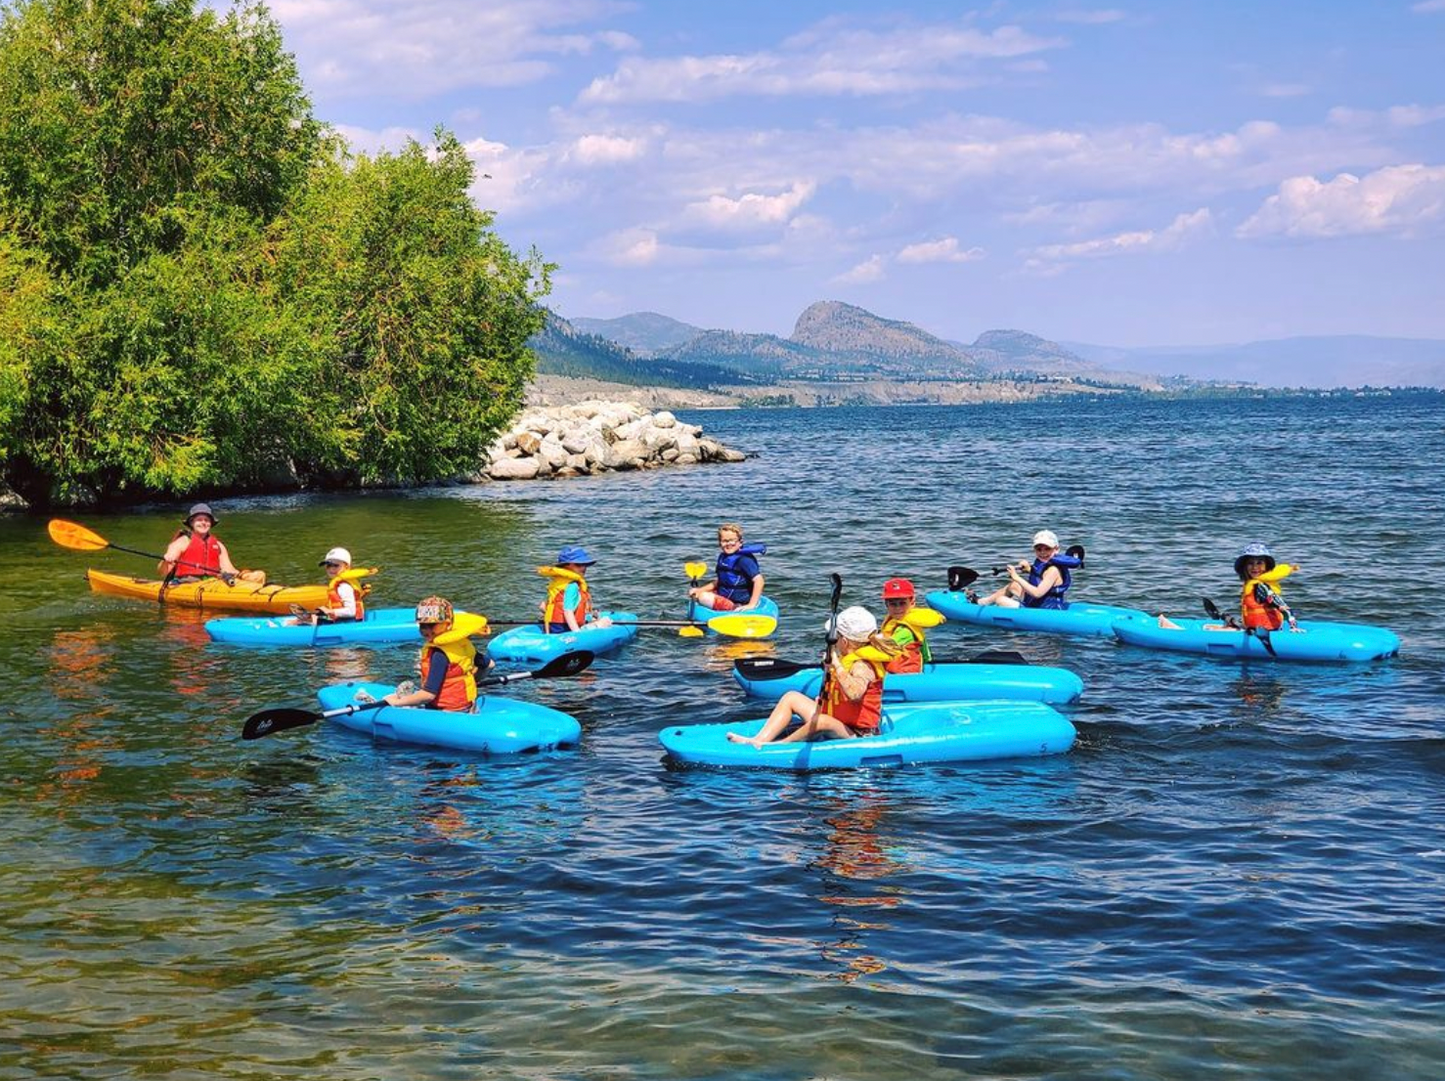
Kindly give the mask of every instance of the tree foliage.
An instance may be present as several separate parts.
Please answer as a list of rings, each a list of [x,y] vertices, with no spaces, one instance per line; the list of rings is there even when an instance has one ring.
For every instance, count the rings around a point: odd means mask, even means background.
[[[473,468],[481,451],[516,410],[532,364],[524,342],[539,325],[550,266],[509,251],[468,196],[473,169],[457,139],[439,129],[434,148],[411,144],[399,153],[356,157],[315,118],[276,24],[261,6],[246,6],[220,16],[186,0],[30,0],[0,8],[0,466],[9,484],[34,504],[85,498],[114,500],[196,490],[430,479]]]

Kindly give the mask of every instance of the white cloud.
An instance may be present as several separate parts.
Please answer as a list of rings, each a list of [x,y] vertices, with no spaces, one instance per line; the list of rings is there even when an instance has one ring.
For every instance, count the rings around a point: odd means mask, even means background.
[[[983,258],[985,254],[982,248],[974,247],[964,250],[960,248],[958,239],[950,236],[931,242],[922,242],[906,246],[898,252],[896,258],[899,263],[914,264],[942,262],[961,263],[973,261]]]
[[[884,278],[886,273],[885,263],[886,259],[882,254],[875,254],[868,259],[852,268],[848,271],[833,278],[831,282],[839,284],[865,284],[878,281]]]
[[[597,50],[633,51],[638,43],[627,34],[605,29],[589,33],[561,32],[566,28],[600,21],[626,8],[612,0],[498,0],[460,4],[447,0],[277,0],[269,6],[284,29],[287,47],[295,53],[305,82],[316,97],[367,95],[384,86],[390,94],[417,100],[463,87],[515,86],[540,80],[552,71],[551,57]]]
[[[1235,231],[1238,236],[1248,238],[1275,236],[1319,238],[1384,233],[1411,236],[1445,218],[1445,167],[1408,164],[1382,168],[1361,177],[1345,172],[1324,183],[1311,176],[1291,177],[1280,184],[1277,194],[1268,197],[1258,211]]]
[[[857,26],[835,17],[783,42],[777,50],[738,55],[720,54],[651,59],[626,58],[612,75],[594,80],[579,96],[585,104],[713,101],[736,96],[871,96],[934,90],[957,90],[980,82],[979,63],[1022,56],[1064,45],[1063,40],[1037,37],[1013,25],[986,31],[961,23],[911,24],[882,29]]]
[[[604,260],[616,266],[627,267],[643,267],[655,263],[663,252],[656,232],[640,228],[620,231],[604,238],[601,244],[601,255]]]
[[[1027,264],[1030,268],[1082,259],[1105,258],[1128,254],[1175,251],[1195,236],[1209,231],[1212,227],[1212,216],[1208,208],[1200,208],[1192,212],[1178,215],[1170,225],[1161,230],[1140,230],[1116,234],[1112,236],[1073,243],[1043,246],[1032,250]]]
[[[589,134],[576,138],[568,155],[574,160],[585,165],[609,165],[635,160],[645,154],[647,145],[645,139],[601,134]]]
[[[789,220],[816,191],[816,185],[810,182],[795,182],[785,191],[772,195],[752,191],[735,198],[714,194],[704,200],[688,204],[683,211],[684,218],[715,228],[730,229],[751,229],[763,226],[781,225]]]
[[[1331,124],[1342,127],[1370,127],[1383,125],[1392,128],[1406,129],[1421,126],[1445,119],[1445,105],[1426,106],[1411,104],[1391,107],[1382,111],[1366,110],[1338,107],[1331,109],[1328,114],[1328,119]]]
[[[1445,0],[1422,0],[1412,5],[1411,11],[1422,14],[1431,13],[1445,12]]]

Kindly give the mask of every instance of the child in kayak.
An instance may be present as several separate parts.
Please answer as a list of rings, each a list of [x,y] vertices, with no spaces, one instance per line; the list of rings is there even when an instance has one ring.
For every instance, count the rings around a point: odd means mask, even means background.
[[[371,588],[359,581],[374,572],[366,568],[352,569],[350,550],[340,546],[330,549],[318,565],[324,568],[328,581],[327,604],[310,613],[292,606],[298,622],[333,622],[362,621],[366,615],[362,598]]]
[[[883,683],[887,664],[902,652],[898,645],[879,634],[877,620],[867,609],[854,605],[836,616],[837,640],[830,651],[821,696],[816,700],[798,691],[785,692],[756,736],[727,732],[728,741],[760,747],[766,743],[866,736],[877,732],[881,719]],[[784,735],[795,716],[803,723]],[[833,630],[833,621],[825,621],[825,629]]]
[[[218,520],[207,503],[199,503],[192,506],[184,520],[182,528],[176,531],[157,568],[161,576],[171,582],[191,581],[206,577],[218,577],[232,584],[241,574],[233,564],[226,546],[211,532]]]
[[[916,593],[913,583],[909,579],[895,578],[887,581],[883,587],[882,596],[886,609],[886,617],[879,634],[897,644],[901,652],[886,665],[887,673],[906,674],[922,672],[924,664],[932,662],[931,650],[926,641],[926,629],[942,624],[946,618],[932,609],[915,607]]]
[[[689,590],[689,596],[699,605],[718,612],[751,609],[757,606],[762,596],[765,582],[756,557],[766,552],[766,545],[758,543],[744,545],[742,527],[735,523],[725,523],[718,528],[719,557],[716,562],[714,579],[706,584]]]
[[[598,628],[612,625],[607,617],[594,618],[586,576],[587,569],[597,561],[582,546],[568,545],[560,550],[555,565],[537,567],[537,573],[548,578],[548,595],[542,606],[542,627],[549,633],[563,633],[580,630],[586,623]]]
[[[1244,548],[1234,562],[1234,569],[1243,584],[1241,592],[1241,617],[1244,629],[1248,632],[1268,632],[1281,629],[1287,622],[1291,631],[1299,631],[1297,621],[1278,590],[1277,583],[1292,573],[1300,569],[1298,565],[1278,564],[1267,546],[1261,543],[1251,543]]]
[[[494,667],[485,650],[479,653],[467,635],[454,629],[454,613],[452,604],[444,598],[430,595],[416,606],[415,618],[424,641],[419,662],[420,688],[413,689],[404,684],[382,699],[387,705],[467,712],[473,711],[478,697],[476,673]]]
[[[1082,566],[1083,560],[1076,556],[1060,553],[1058,536],[1048,529],[1036,533],[1033,538],[1033,563],[1025,560],[1005,568],[1010,579],[1008,584],[982,599],[973,594],[968,595],[969,600],[982,606],[1017,607],[1063,610],[1069,606],[1063,597],[1071,585],[1071,570]]]

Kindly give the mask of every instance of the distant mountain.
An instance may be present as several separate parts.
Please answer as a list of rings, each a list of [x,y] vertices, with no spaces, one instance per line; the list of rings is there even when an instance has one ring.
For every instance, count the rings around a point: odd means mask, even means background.
[[[703,329],[657,313],[640,312],[610,319],[575,317],[568,320],[579,332],[599,336],[640,354],[654,354],[682,344],[703,333]]]
[[[970,354],[990,371],[999,375],[1047,374],[1080,379],[1128,384],[1154,389],[1160,386],[1159,380],[1151,375],[1121,370],[1119,363],[1088,358],[1065,346],[1022,331],[1012,330],[993,330],[981,334],[971,346],[966,347]],[[1126,356],[1118,361],[1128,361]]]
[[[907,322],[886,319],[859,307],[835,301],[813,303],[799,316],[790,340],[840,359],[846,358],[855,362],[855,366],[914,377],[928,375],[958,378],[978,378],[986,373],[969,353]]]
[[[1445,340],[1352,336],[1302,337],[1229,345],[1125,348],[1069,343],[1068,348],[1092,362],[1205,380],[1254,383],[1262,386],[1319,388],[1373,386],[1427,386],[1445,389]]]
[[[767,382],[752,375],[713,365],[663,359],[644,359],[602,337],[580,332],[567,320],[548,311],[543,329],[531,338],[528,343],[537,358],[537,369],[540,373],[601,380],[638,386],[656,386],[694,389],[731,388],[741,384],[757,384]]]

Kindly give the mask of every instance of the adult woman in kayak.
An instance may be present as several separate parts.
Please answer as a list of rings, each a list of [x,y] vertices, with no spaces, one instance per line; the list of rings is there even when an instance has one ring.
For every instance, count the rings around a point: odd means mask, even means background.
[[[879,634],[876,618],[866,609],[858,605],[844,610],[835,617],[838,639],[831,651],[824,681],[824,693],[819,701],[795,690],[784,693],[757,734],[750,737],[734,732],[727,733],[727,740],[759,747],[766,743],[866,736],[876,732],[881,721],[883,680],[887,663],[902,652],[898,645]],[[803,723],[784,735],[795,716]],[[831,620],[824,627],[832,630]]]
[[[219,577],[231,584],[240,574],[230,558],[227,548],[212,532],[218,520],[207,503],[198,503],[192,507],[183,521],[183,527],[176,532],[157,567],[160,575],[169,581],[191,581],[206,577]]]

